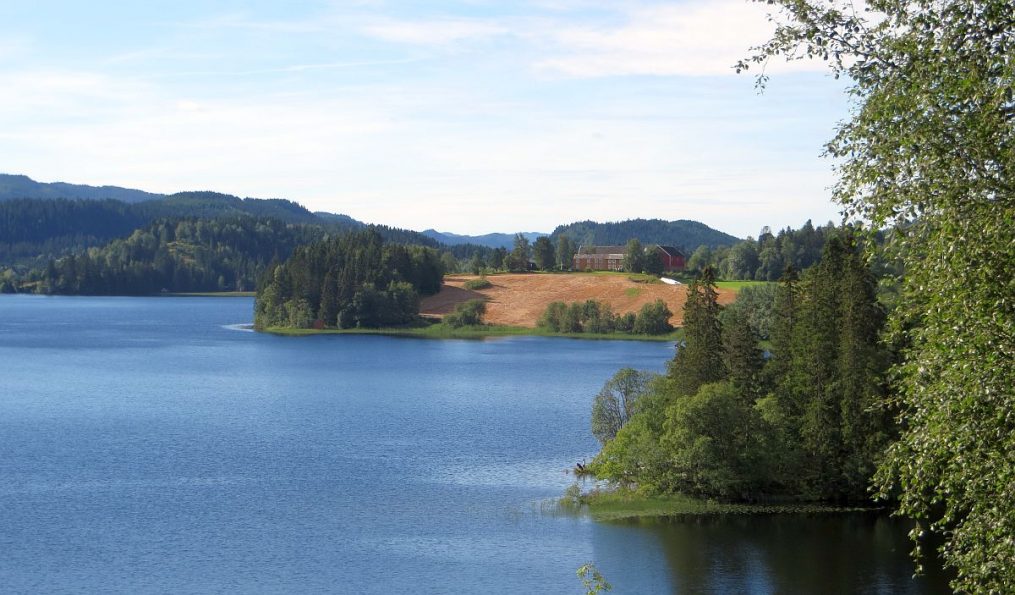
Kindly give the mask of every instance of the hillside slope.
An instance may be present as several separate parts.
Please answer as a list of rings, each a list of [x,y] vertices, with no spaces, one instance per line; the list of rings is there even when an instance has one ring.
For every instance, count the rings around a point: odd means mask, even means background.
[[[456,304],[472,299],[484,299],[488,302],[485,323],[533,328],[548,305],[555,301],[572,302],[593,299],[608,303],[615,313],[637,312],[643,305],[662,299],[674,314],[669,321],[676,326],[681,326],[686,292],[685,285],[671,286],[660,282],[646,283],[633,281],[627,274],[574,273],[570,274],[510,274],[489,276],[492,287],[482,290],[467,290],[463,288],[464,282],[477,277],[471,276],[446,276],[441,292],[422,301],[421,313],[430,316],[442,316],[452,311]],[[719,289],[719,301],[723,304],[731,303],[735,297],[734,291]]]
[[[636,238],[643,244],[658,244],[674,246],[689,254],[702,244],[714,249],[720,246],[731,246],[741,240],[733,236],[717,230],[697,221],[685,220],[668,221],[660,219],[633,219],[624,221],[601,223],[590,221],[584,221],[558,226],[551,235],[554,243],[561,234],[566,234],[579,245],[622,245],[631,239]]]
[[[114,186],[92,186],[59,182],[53,183],[41,183],[23,175],[0,174],[0,201],[15,199],[65,199],[98,200],[111,199],[129,203],[134,203],[165,198],[165,195]]]

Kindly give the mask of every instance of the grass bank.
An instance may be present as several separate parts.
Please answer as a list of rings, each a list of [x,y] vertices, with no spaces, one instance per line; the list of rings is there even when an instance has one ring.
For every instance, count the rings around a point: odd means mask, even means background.
[[[872,507],[855,507],[836,506],[819,503],[770,503],[752,504],[726,503],[695,498],[683,495],[648,496],[626,489],[598,490],[578,495],[572,492],[572,487],[560,502],[561,508],[587,512],[596,521],[610,521],[648,517],[660,517],[692,515],[737,514],[786,514],[849,512],[878,510]]]
[[[367,328],[341,329],[334,328],[316,329],[303,329],[279,327],[271,327],[261,330],[268,333],[285,336],[338,335],[378,335],[412,337],[436,339],[482,339],[500,337],[525,336],[550,337],[591,340],[618,340],[672,342],[682,338],[682,331],[678,329],[665,335],[648,335],[625,333],[598,334],[588,333],[575,334],[554,332],[547,329],[510,326],[489,325],[469,326],[456,328],[442,324],[433,324],[427,326],[371,329]]]
[[[773,283],[768,281],[717,281],[716,286],[721,289],[727,289],[738,293],[742,288],[749,287],[767,285]]]

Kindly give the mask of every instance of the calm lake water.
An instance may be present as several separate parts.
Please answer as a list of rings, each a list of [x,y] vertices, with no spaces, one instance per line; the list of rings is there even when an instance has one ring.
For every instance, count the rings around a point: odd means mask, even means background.
[[[877,515],[707,517],[605,524],[553,513],[549,505],[572,481],[563,471],[597,450],[588,422],[592,394],[621,366],[660,371],[672,354],[672,344],[516,338],[482,341],[438,341],[364,336],[284,338],[243,331],[234,326],[252,320],[250,298],[57,298],[2,296],[0,311],[0,592],[110,592],[581,593],[574,569],[593,560],[620,593],[805,593],[810,592],[925,593],[945,591],[939,575],[913,582],[904,525]]]

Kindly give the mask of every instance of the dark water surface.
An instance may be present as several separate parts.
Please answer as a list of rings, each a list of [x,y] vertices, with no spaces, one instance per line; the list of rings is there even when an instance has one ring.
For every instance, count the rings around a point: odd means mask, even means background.
[[[228,325],[250,322],[252,301],[244,298],[56,298],[0,296],[0,592],[134,592],[580,593],[575,568],[593,560],[620,593],[792,593],[823,592],[922,593],[942,591],[941,582],[913,581],[904,526],[876,515],[708,517],[606,524],[550,513],[545,501],[557,497],[571,481],[564,470],[597,450],[588,425],[591,397],[620,366],[661,371],[672,352],[672,344],[517,338],[483,341],[436,341],[363,336],[283,338],[242,331]]]

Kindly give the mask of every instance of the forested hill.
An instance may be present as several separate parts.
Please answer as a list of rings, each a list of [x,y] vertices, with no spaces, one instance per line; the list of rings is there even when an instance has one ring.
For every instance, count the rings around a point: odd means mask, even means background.
[[[599,223],[592,221],[584,221],[558,226],[553,232],[551,236],[554,241],[561,235],[567,235],[578,245],[622,245],[635,238],[643,244],[658,244],[675,246],[689,253],[702,244],[713,249],[724,246],[730,246],[738,242],[738,238],[711,228],[700,222],[688,220],[667,221],[659,219],[634,219],[620,222]]]
[[[49,261],[42,270],[32,271],[28,280],[36,292],[54,294],[121,295],[145,295],[163,291],[182,292],[235,291],[253,290],[258,276],[271,262],[285,259],[299,246],[328,237],[323,227],[288,223],[271,218],[239,216],[233,218],[213,219],[186,218],[158,220],[102,247],[95,247]]]
[[[43,183],[37,182],[26,176],[22,175],[0,174],[0,201],[16,199],[69,199],[98,200],[111,199],[129,203],[134,203],[165,198],[165,195],[113,186],[95,186],[71,184],[61,182],[51,183]]]
[[[136,203],[127,203],[112,199],[94,200],[55,198],[22,198],[0,201],[0,267],[33,268],[44,266],[48,260],[104,245],[113,240],[125,238],[135,231],[161,219],[176,219],[233,220],[240,217],[270,218],[283,223],[315,226],[328,233],[342,233],[366,228],[366,224],[345,215],[311,212],[295,202],[279,199],[246,199],[210,192],[186,192]],[[417,232],[377,225],[378,232],[387,240],[399,243],[412,243],[434,247],[439,246],[438,242]]]

